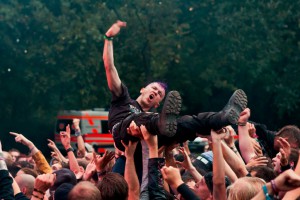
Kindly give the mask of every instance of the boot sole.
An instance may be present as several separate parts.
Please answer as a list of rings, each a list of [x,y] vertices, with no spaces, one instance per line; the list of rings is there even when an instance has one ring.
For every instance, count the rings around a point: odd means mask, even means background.
[[[181,109],[182,101],[180,94],[176,91],[170,91],[167,96],[165,100],[163,108],[161,113],[160,116],[159,128],[160,134],[169,137],[171,137],[175,135],[177,130],[177,117],[179,114]]]
[[[236,90],[229,100],[227,104],[224,109],[224,110],[226,117],[231,124],[232,125],[233,125],[237,124],[240,114],[246,107],[247,109],[247,97],[244,91],[240,89],[238,90]]]

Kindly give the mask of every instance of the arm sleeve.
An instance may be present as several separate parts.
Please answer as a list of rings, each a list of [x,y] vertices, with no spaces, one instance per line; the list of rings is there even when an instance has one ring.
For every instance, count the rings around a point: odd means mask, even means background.
[[[163,187],[163,180],[162,175],[160,170],[162,166],[164,166],[165,161],[164,158],[150,158],[148,164],[148,185],[149,195],[150,199],[157,200],[165,200],[166,198],[165,191]]]
[[[0,199],[10,200],[14,200],[14,192],[12,186],[13,181],[9,174],[7,170],[0,170]]]
[[[187,185],[183,183],[183,184],[180,185],[177,189],[177,191],[181,194],[184,199],[195,200],[200,200],[200,198],[192,191],[190,189]]]
[[[33,155],[32,156],[32,157],[36,163],[37,170],[41,173],[44,174],[48,173],[52,173],[52,169],[47,161],[41,151],[39,151]]]

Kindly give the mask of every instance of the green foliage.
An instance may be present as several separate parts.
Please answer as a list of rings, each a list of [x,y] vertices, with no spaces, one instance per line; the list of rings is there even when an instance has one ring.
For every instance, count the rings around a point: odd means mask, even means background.
[[[102,61],[103,33],[118,19],[127,21],[128,25],[114,41],[115,55],[115,63],[122,81],[128,85],[133,97],[137,96],[140,88],[148,82],[156,79],[168,82],[170,89],[177,89],[182,93],[184,104],[183,113],[196,113],[200,111],[220,110],[234,89],[243,88],[249,96],[249,106],[252,110],[252,119],[263,122],[275,129],[287,123],[295,123],[300,120],[297,114],[300,110],[299,105],[299,40],[299,1],[268,0],[258,1],[254,0],[240,1],[231,0],[225,1],[216,1],[206,0],[202,1],[156,0],[116,0],[110,1],[80,0],[55,0],[51,1],[31,0],[5,0],[0,2],[0,56],[1,60],[0,83],[0,108],[3,120],[3,130],[16,126],[22,130],[28,124],[48,124],[48,129],[54,122],[58,109],[83,109],[97,107],[109,107],[110,94],[107,88],[106,79]],[[32,125],[29,132],[33,130]]]

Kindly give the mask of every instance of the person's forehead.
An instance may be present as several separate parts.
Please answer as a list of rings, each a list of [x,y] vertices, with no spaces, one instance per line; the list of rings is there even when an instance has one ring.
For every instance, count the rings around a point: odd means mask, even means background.
[[[165,90],[159,83],[155,82],[152,82],[154,83],[150,83],[150,84],[146,86],[149,87],[153,87],[153,86],[158,88],[160,91],[165,92]]]

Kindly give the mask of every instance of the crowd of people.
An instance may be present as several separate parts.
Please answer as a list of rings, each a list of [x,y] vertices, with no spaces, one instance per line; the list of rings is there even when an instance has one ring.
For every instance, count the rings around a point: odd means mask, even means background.
[[[112,96],[111,107],[109,113],[109,128],[115,143],[115,151],[106,151],[101,156],[92,150],[86,148],[81,132],[79,119],[73,119],[73,123],[67,126],[65,131],[60,132],[60,138],[63,149],[59,149],[53,141],[49,139],[48,146],[51,150],[51,159],[47,160],[38,147],[22,134],[10,132],[15,141],[28,147],[29,152],[26,156],[15,149],[3,150],[0,142],[0,199],[40,199],[123,200],[171,199],[190,200],[245,200],[282,199],[287,200],[300,199],[300,163],[299,165],[300,129],[293,125],[286,125],[278,131],[270,131],[262,124],[250,121],[251,112],[247,105],[247,97],[243,90],[239,89],[234,92],[222,110],[218,112],[202,112],[195,115],[189,115],[179,116],[182,102],[179,92],[175,91],[167,92],[167,84],[159,81],[150,83],[140,90],[140,95],[135,100],[130,97],[129,90],[121,80],[114,64],[113,49],[113,39],[127,23],[118,21],[109,28],[104,37],[104,44],[103,57],[108,86]],[[201,152],[191,152],[187,143],[198,137],[207,138],[210,147]],[[74,129],[77,140],[76,150],[71,144],[71,129]],[[153,108],[157,108],[164,99],[161,113],[151,112]]]

